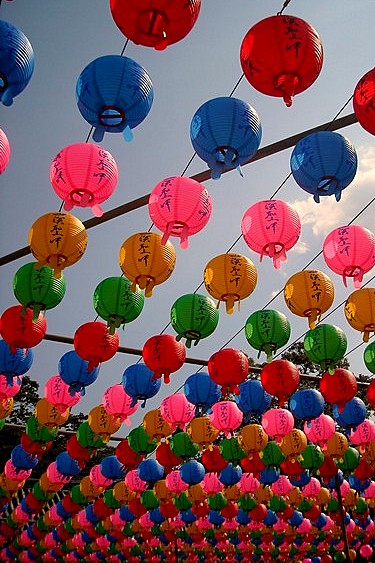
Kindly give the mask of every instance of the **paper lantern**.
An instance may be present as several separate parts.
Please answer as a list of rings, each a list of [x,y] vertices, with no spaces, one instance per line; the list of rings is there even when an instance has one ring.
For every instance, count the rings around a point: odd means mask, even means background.
[[[100,463],[100,470],[103,475],[108,479],[117,480],[124,478],[125,474],[125,471],[121,463],[116,456],[112,455],[107,456],[103,457]]]
[[[65,413],[67,409],[77,405],[81,398],[80,392],[71,393],[69,390],[69,385],[65,383],[59,375],[55,375],[47,379],[44,389],[44,393],[45,397],[51,405],[55,406],[60,413]]]
[[[212,424],[208,416],[200,416],[192,419],[189,424],[188,429],[188,433],[194,443],[198,444],[200,450],[204,449],[211,446],[218,436],[219,432]]]
[[[16,349],[14,353],[11,352],[9,344],[0,338],[0,373],[10,378],[9,381],[13,381],[13,376],[23,376],[31,368],[33,361],[33,353],[32,349]]]
[[[319,364],[322,370],[327,370],[333,374],[335,366],[345,355],[347,347],[347,339],[345,333],[338,327],[334,325],[324,324],[320,324],[305,334],[303,344],[305,353],[310,361]]]
[[[183,0],[178,0],[171,4],[167,4],[162,0],[154,0],[150,3],[145,4],[138,0],[110,0],[110,9],[114,21],[123,34],[136,44],[152,47],[158,50],[163,50],[168,46],[182,40],[191,30],[195,24],[200,12],[201,0],[190,0],[186,2]]]
[[[163,399],[160,406],[160,412],[162,416],[172,427],[172,433],[178,428],[185,430],[188,423],[193,419],[195,412],[195,408],[193,404],[189,402],[183,393],[175,393],[174,395],[168,396]]]
[[[229,437],[233,431],[239,428],[243,419],[243,414],[237,406],[235,402],[227,400],[216,402],[212,407],[212,412],[209,416],[211,422],[215,428],[224,434],[224,436]]]
[[[73,476],[78,475],[81,469],[77,461],[72,458],[67,452],[62,452],[57,455],[56,460],[56,468],[59,472],[65,476]]]
[[[211,198],[208,192],[202,184],[190,178],[181,176],[176,176],[163,179],[154,187],[150,194],[148,202],[148,209],[150,218],[153,223],[163,234],[161,241],[162,246],[166,243],[171,236],[180,238],[180,246],[184,249],[188,247],[188,237],[201,231],[207,224],[211,216],[212,208]]]
[[[152,438],[148,435],[143,426],[139,426],[131,431],[128,436],[128,442],[131,449],[135,452],[144,456],[151,453],[156,449],[157,445],[156,441],[151,439]]]
[[[54,270],[54,277],[61,278],[61,271],[65,268],[72,265],[82,258],[87,246],[87,235],[86,230],[82,222],[77,218],[69,214],[52,212],[41,216],[34,223],[29,231],[28,242],[32,254],[37,261],[36,268],[40,268],[46,265]]]
[[[300,454],[304,451],[307,445],[307,439],[303,431],[296,428],[293,428],[290,432],[283,437],[279,445],[282,452],[285,455],[291,460],[295,462]]]
[[[20,391],[22,382],[22,378],[19,376],[14,376],[14,377],[3,375],[5,374],[0,373],[0,400],[6,399],[10,397],[14,397]]]
[[[346,429],[356,428],[360,424],[365,420],[367,412],[366,406],[363,400],[358,397],[355,397],[345,403],[343,407],[339,410],[339,406],[334,403],[332,411],[333,416],[338,425]]]
[[[198,409],[201,408],[205,410],[209,409],[212,405],[220,399],[221,395],[220,386],[215,383],[207,373],[203,372],[198,372],[186,378],[184,385],[184,393],[190,403],[193,403]]]
[[[23,265],[19,268],[13,278],[13,291],[16,298],[19,303],[24,306],[24,310],[28,308],[32,309],[34,321],[37,318],[40,312],[56,307],[62,300],[65,294],[66,284],[63,275],[58,279],[54,277],[54,272],[50,267],[46,266],[36,269],[34,262]]]
[[[133,137],[132,130],[145,120],[151,109],[154,95],[151,78],[145,69],[134,60],[125,56],[115,55],[105,55],[98,58],[89,63],[79,75],[76,86],[76,96],[78,109],[85,120],[94,128],[93,139],[96,143],[102,141],[105,131],[114,133],[121,132],[126,141],[131,141]]]
[[[280,348],[287,344],[290,337],[291,329],[290,324],[286,316],[282,313],[278,311],[269,309],[262,309],[251,314],[246,321],[245,326],[245,337],[249,344],[258,351],[258,359],[262,351],[266,353],[268,363],[272,360],[273,354]]]
[[[283,98],[287,107],[291,106],[293,96],[304,91],[312,85],[320,74],[323,62],[323,47],[319,36],[315,29],[307,22],[297,17],[290,15],[278,15],[268,17],[256,23],[246,34],[241,44],[240,61],[245,77],[254,88],[264,94]]]
[[[238,309],[240,309],[240,301],[250,295],[255,289],[257,282],[257,272],[256,268],[251,260],[243,255],[232,253],[226,253],[217,256],[210,260],[207,264],[204,271],[204,280],[205,288],[211,296],[219,301],[218,306],[222,300],[225,304],[227,313],[232,315],[234,308],[234,303],[238,302]]]
[[[112,434],[118,431],[121,425],[121,421],[115,418],[107,412],[103,405],[98,405],[90,410],[88,416],[87,421],[92,431],[96,434],[101,437],[104,442],[108,442]]]
[[[298,368],[290,361],[283,359],[275,359],[263,367],[261,371],[260,378],[261,383],[265,391],[278,398],[279,404],[282,408],[284,406],[285,402],[291,394],[295,392],[298,386],[300,379],[300,374]]]
[[[196,293],[191,293],[179,297],[173,304],[170,311],[171,326],[177,333],[176,340],[179,341],[185,337],[187,349],[191,347],[191,344],[194,340],[194,345],[198,344],[200,340],[211,335],[217,327],[219,320],[219,313],[213,301],[207,296]]]
[[[217,180],[225,169],[237,168],[241,173],[240,165],[249,162],[258,149],[261,141],[262,133],[261,123],[258,115],[254,108],[244,101],[233,97],[217,97],[202,104],[193,116],[190,126],[190,138],[194,149],[200,158],[206,162],[211,171],[211,177]]]
[[[20,94],[26,87],[30,81],[34,70],[35,59],[31,43],[20,29],[8,22],[4,21],[0,21],[0,42],[3,46],[0,58],[0,71],[1,77],[0,100],[5,106],[10,106],[13,102],[13,98]]]
[[[132,291],[135,291],[136,285],[145,290],[145,297],[151,297],[154,286],[162,283],[168,279],[174,270],[176,258],[175,249],[170,241],[163,245],[161,241],[162,237],[158,233],[141,232],[133,235],[124,241],[120,249],[119,258],[119,265],[124,274],[132,283]]]
[[[265,255],[271,258],[276,269],[280,268],[281,262],[286,261],[286,252],[292,248],[297,242],[300,236],[301,230],[301,223],[297,212],[288,204],[281,200],[265,200],[259,201],[248,208],[242,217],[241,226],[242,234],[245,242],[252,250],[260,255],[260,262]]]
[[[296,315],[302,317],[308,317],[309,329],[314,329],[317,322],[319,322],[321,315],[331,307],[334,299],[334,287],[329,277],[321,271],[315,270],[303,270],[291,276],[284,286],[284,300],[289,310]]]
[[[222,395],[226,395],[228,392],[238,394],[239,390],[238,385],[246,380],[249,370],[249,364],[248,357],[240,350],[232,348],[225,348],[213,354],[208,361],[208,371],[209,375],[214,382],[222,387]]]
[[[139,363],[128,366],[123,373],[122,380],[122,384],[128,395],[132,397],[132,407],[138,401],[142,401],[141,407],[145,407],[146,400],[156,395],[160,389],[161,385],[161,379],[157,378],[153,379],[154,372],[142,363]]]
[[[316,418],[323,413],[325,405],[324,399],[321,393],[315,389],[302,389],[295,392],[289,399],[289,407],[292,413],[295,418],[307,421]]]
[[[320,379],[319,386],[321,392],[325,400],[326,401],[331,404],[337,404],[339,412],[341,412],[346,403],[352,399],[353,399],[357,392],[357,381],[355,375],[347,369],[340,368],[336,368],[332,374],[328,372],[324,373]]]
[[[165,334],[161,334],[150,337],[145,343],[142,350],[142,357],[147,367],[153,371],[153,379],[164,377],[164,383],[170,383],[170,375],[180,369],[184,363],[186,356],[186,350],[185,346],[182,342],[178,342],[172,335]]]
[[[119,344],[119,338],[116,332],[111,335],[106,324],[99,321],[93,321],[82,324],[75,332],[73,340],[74,349],[79,356],[88,362],[88,371],[98,367],[101,362],[110,360],[117,352]]]
[[[353,95],[353,107],[355,115],[359,123],[365,130],[371,134],[375,134],[375,116],[374,112],[375,90],[375,69],[371,69],[362,76],[356,85]]]
[[[104,393],[102,399],[102,404],[106,411],[115,419],[130,426],[130,421],[129,416],[136,412],[138,404],[133,405],[133,398],[127,394],[122,384],[119,384],[108,387]]]
[[[78,392],[83,396],[85,393],[85,388],[95,382],[99,374],[100,366],[93,368],[89,372],[89,362],[83,359],[77,354],[75,350],[71,350],[62,355],[58,363],[58,373],[61,378],[69,387],[69,392]]]
[[[334,272],[342,276],[345,287],[347,286],[347,277],[353,278],[354,288],[360,288],[363,279],[363,275],[371,270],[375,264],[375,235],[369,230],[358,225],[349,225],[337,228],[330,232],[325,239],[323,245],[323,256],[328,267]]]
[[[313,444],[318,444],[323,451],[326,447],[328,441],[333,435],[336,429],[334,420],[330,416],[323,413],[314,419],[310,421],[304,423],[304,431],[307,437]]]
[[[9,141],[7,136],[5,132],[0,128],[0,174],[4,173],[4,172],[8,165],[10,158],[11,154],[11,150]]]
[[[90,207],[94,215],[100,217],[103,213],[100,204],[108,199],[115,190],[118,179],[118,171],[116,162],[111,154],[101,147],[91,143],[75,143],[62,148],[52,161],[50,169],[50,181],[55,192],[63,201],[65,210],[70,211],[75,207]]]
[[[141,291],[137,287],[134,292],[131,289],[131,282],[123,276],[121,277],[111,277],[103,279],[96,287],[93,294],[93,305],[95,310],[100,317],[107,322],[110,334],[113,334],[116,329],[125,324],[134,321],[141,314],[144,304],[144,297]]]
[[[156,441],[160,446],[161,440],[167,438],[172,432],[172,425],[168,421],[163,418],[160,408],[156,409],[151,409],[144,415],[142,423],[144,429],[151,439]]]
[[[260,382],[261,381],[249,379],[239,385],[239,395],[235,395],[235,400],[240,409],[245,415],[245,421],[248,422],[251,417],[261,414],[270,407],[272,400],[272,395],[266,392]]]
[[[269,437],[274,438],[276,442],[280,442],[282,438],[290,432],[293,428],[294,424],[294,420],[293,416],[290,412],[283,408],[272,408],[263,413],[261,421],[262,426],[265,431]]]
[[[0,332],[3,339],[9,346],[10,353],[15,355],[18,349],[28,349],[38,345],[43,339],[46,333],[47,325],[44,315],[40,313],[37,318],[33,321],[33,312],[30,308],[25,311],[21,305],[15,305],[5,310],[0,317]]]
[[[329,196],[334,194],[336,201],[340,200],[342,191],[350,184],[356,175],[358,162],[355,149],[351,142],[339,133],[330,131],[317,131],[301,139],[294,147],[290,160],[291,171],[294,179],[301,188],[314,196],[314,202],[320,203],[320,196]]]
[[[56,405],[50,403],[47,398],[42,398],[36,403],[34,412],[37,419],[40,424],[50,429],[53,429],[62,425],[67,422],[70,412],[68,407],[63,411],[59,410]]]
[[[351,327],[356,330],[361,332],[363,341],[367,343],[371,332],[374,332],[375,328],[375,289],[367,287],[354,291],[347,299],[344,308],[345,317]]]
[[[268,435],[260,424],[252,423],[244,426],[239,430],[238,435],[238,442],[241,447],[249,454],[250,459],[252,458],[255,452],[261,452],[268,442]]]

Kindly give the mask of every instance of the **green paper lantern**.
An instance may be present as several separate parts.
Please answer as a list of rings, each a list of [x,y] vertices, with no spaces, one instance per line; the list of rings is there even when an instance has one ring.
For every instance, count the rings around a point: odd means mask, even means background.
[[[319,365],[322,370],[328,370],[332,375],[336,365],[345,355],[347,348],[347,339],[345,334],[342,329],[334,325],[326,324],[319,324],[313,329],[308,331],[305,335],[303,344],[305,352],[310,361]]]
[[[281,512],[287,507],[287,503],[286,502],[281,496],[274,494],[268,503],[268,507],[276,513]]]
[[[129,445],[134,452],[145,455],[152,453],[156,449],[157,445],[156,440],[151,440],[150,436],[146,432],[143,426],[139,426],[131,431],[128,436],[128,441]]]
[[[88,500],[81,492],[79,483],[78,485],[74,485],[70,491],[70,495],[73,502],[82,506],[84,506],[88,504]]]
[[[132,283],[124,276],[110,277],[103,280],[96,287],[93,294],[93,305],[96,312],[102,319],[106,321],[110,334],[114,334],[115,330],[121,326],[134,321],[142,312],[144,305],[144,295],[138,287],[132,292]]]
[[[54,440],[57,436],[58,432],[58,427],[56,430],[48,429],[47,427],[40,424],[35,415],[31,415],[27,421],[25,429],[26,433],[31,440],[39,442],[49,442]]]
[[[242,459],[246,456],[246,452],[240,447],[238,441],[234,436],[230,438],[225,438],[221,441],[220,446],[220,452],[222,456],[226,461],[230,462],[235,465]]]
[[[182,492],[182,493],[173,498],[173,503],[178,510],[180,511],[184,511],[188,510],[192,507],[192,503],[188,498],[186,492]]]
[[[238,499],[237,503],[239,507],[240,508],[246,512],[249,512],[255,508],[258,504],[256,500],[249,494],[245,494],[247,495],[243,495]]]
[[[127,537],[129,537],[133,536],[134,533],[129,523],[127,523],[122,529],[122,534]],[[151,529],[152,531],[152,528]]]
[[[13,281],[13,288],[14,294],[18,302],[24,307],[25,312],[27,307],[33,310],[33,320],[37,319],[41,311],[51,309],[59,305],[65,295],[66,285],[63,275],[59,278],[54,278],[54,270],[48,266],[44,266],[38,269],[35,268],[36,263],[32,262],[21,266],[14,276]]]
[[[371,343],[367,345],[363,353],[363,356],[364,362],[367,368],[371,373],[375,374],[375,342],[371,342]]]
[[[146,490],[141,493],[140,497],[140,501],[143,506],[148,510],[152,510],[158,508],[160,504],[160,502],[152,490]]]
[[[262,351],[266,354],[268,362],[272,361],[273,356],[279,348],[287,344],[290,337],[291,331],[290,323],[285,315],[279,311],[268,309],[253,312],[245,323],[245,336],[248,342],[254,349],[258,350],[258,359]]]
[[[0,419],[0,432],[3,429],[6,422],[6,419],[4,418],[2,419]]]
[[[48,501],[53,495],[53,494],[47,492],[42,489],[39,482],[37,482],[33,485],[32,492],[33,494],[36,499],[36,500],[44,502]]]
[[[357,514],[362,514],[368,511],[368,506],[366,501],[363,497],[358,498],[358,499],[356,504],[354,510]]]
[[[192,341],[196,346],[200,340],[211,335],[217,327],[219,319],[219,312],[214,302],[209,297],[196,293],[184,295],[177,299],[171,307],[170,316],[171,325],[177,334],[176,340],[186,339],[186,346],[190,348]]]
[[[173,453],[178,457],[180,457],[185,460],[195,456],[198,452],[199,448],[190,438],[186,432],[176,432],[170,439],[170,447]]]
[[[285,461],[286,457],[283,453],[280,447],[274,441],[269,441],[260,453],[260,457],[264,464],[271,467],[279,467],[282,462]]]
[[[100,534],[106,534],[107,532],[107,530],[101,521],[99,521],[95,526],[95,531]]]
[[[101,437],[93,431],[87,421],[86,422],[81,423],[77,429],[76,434],[77,440],[80,445],[84,448],[90,449],[96,449],[101,448],[105,445]]]
[[[344,453],[340,459],[336,460],[336,464],[338,468],[345,472],[351,472],[359,465],[361,457],[359,452],[356,448],[349,446],[345,453]]]
[[[297,510],[298,510],[303,513],[306,512],[308,512],[311,508],[313,504],[305,498],[304,498],[302,502],[298,505]]]
[[[327,511],[330,512],[337,512],[339,509],[340,508],[338,500],[335,498],[331,498],[327,504]]]
[[[113,489],[108,489],[104,492],[103,499],[103,500],[106,506],[110,508],[115,509],[122,507],[122,503],[116,500],[113,493]]]
[[[323,464],[324,460],[324,456],[319,448],[311,444],[309,444],[301,454],[299,461],[300,465],[305,469],[316,470]]]
[[[219,511],[226,506],[228,501],[227,500],[221,492],[219,492],[214,495],[207,498],[207,502],[210,508],[213,510]]]

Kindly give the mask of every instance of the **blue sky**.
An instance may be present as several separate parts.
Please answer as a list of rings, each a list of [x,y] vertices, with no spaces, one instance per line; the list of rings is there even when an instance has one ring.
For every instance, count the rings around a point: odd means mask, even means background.
[[[90,129],[77,108],[75,90],[77,78],[86,65],[97,57],[108,54],[120,54],[126,40],[114,23],[109,10],[109,2],[88,0],[45,3],[35,0],[32,7],[24,0],[12,0],[1,4],[1,18],[20,28],[30,40],[35,54],[35,70],[28,87],[16,98],[12,107],[0,107],[0,126],[7,133],[12,149],[11,163],[0,179],[0,255],[4,256],[27,245],[28,230],[39,216],[59,209],[61,203],[50,185],[49,171],[52,160],[61,148],[73,143],[84,142]],[[158,182],[168,176],[181,174],[194,153],[189,136],[190,121],[200,105],[211,98],[229,95],[242,73],[239,58],[240,45],[248,29],[258,21],[279,11],[283,3],[275,0],[226,2],[203,0],[197,24],[185,39],[161,52],[129,43],[124,54],[145,67],[153,82],[155,97],[149,116],[134,132],[134,141],[126,144],[120,134],[106,134],[101,145],[113,155],[119,168],[119,180],[115,193],[102,205],[104,212],[149,193]],[[259,93],[243,78],[234,95],[251,104],[259,114],[263,129],[262,146],[330,121],[349,100],[358,81],[373,65],[373,37],[374,3],[370,0],[339,0],[307,2],[293,0],[285,12],[306,20],[319,32],[325,50],[322,73],[309,89],[295,97],[292,107],[287,108],[282,101]],[[241,329],[252,312],[262,308],[282,289],[287,279],[318,254],[329,231],[352,220],[374,196],[375,141],[358,123],[339,131],[351,140],[358,154],[359,166],[355,180],[344,192],[341,202],[326,198],[318,205],[289,178],[277,195],[299,211],[302,224],[301,239],[277,272],[268,258],[262,261],[240,240],[232,250],[249,256],[258,269],[258,283],[254,293],[241,304],[241,311],[228,316],[221,306],[219,325],[214,334],[187,352],[189,356],[206,359],[228,342],[253,357],[258,353],[248,345]],[[191,237],[188,250],[181,250],[174,239],[177,256],[176,268],[169,280],[156,288],[139,318],[119,331],[121,346],[140,349],[149,337],[160,332],[168,324],[171,305],[181,295],[193,292],[201,284],[205,265],[211,258],[228,250],[241,234],[241,219],[246,209],[256,201],[270,197],[290,173],[289,161],[292,148],[243,167],[243,178],[234,170],[217,181],[204,182],[214,204],[211,219],[203,231]],[[152,224],[145,206],[88,231],[88,247],[82,260],[65,271],[67,290],[61,305],[47,312],[48,333],[71,337],[81,324],[96,319],[91,298],[95,287],[105,277],[121,275],[117,256],[123,241],[136,232],[147,230]],[[137,356],[119,354],[101,366],[100,376],[74,410],[85,412],[100,402],[107,387],[120,382],[124,369],[138,360]],[[40,383],[41,394],[46,380],[56,373],[58,360],[72,346],[45,341],[34,349],[34,363],[29,375]],[[1,267],[0,311],[17,304],[12,289],[13,277],[19,266],[34,259],[29,255]],[[355,289],[351,286],[344,287],[339,276],[330,272],[320,255],[311,266],[330,275],[335,287],[334,309]],[[155,408],[164,396],[178,390],[195,368],[186,364],[147,406]],[[307,329],[307,322],[288,312],[281,294],[270,305],[288,316],[292,326],[291,342],[301,337]],[[347,324],[341,306],[325,321],[340,326],[348,336],[348,351],[360,344],[362,337]],[[348,356],[354,373],[367,373],[362,358],[363,346]],[[373,204],[355,223],[373,229]],[[205,163],[195,156],[185,175],[192,175],[206,169]],[[90,209],[74,208],[74,214],[83,221],[92,217]],[[340,116],[353,112],[350,101]],[[134,426],[144,413],[138,412],[133,419]]]

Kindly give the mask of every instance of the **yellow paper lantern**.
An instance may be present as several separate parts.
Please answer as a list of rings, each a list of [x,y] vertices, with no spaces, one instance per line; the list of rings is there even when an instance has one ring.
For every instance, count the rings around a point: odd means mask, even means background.
[[[200,483],[192,485],[190,485],[187,490],[187,496],[190,501],[194,503],[200,503],[204,501],[207,497],[207,494],[203,489]]]
[[[267,504],[271,499],[273,495],[273,493],[271,489],[267,486],[260,485],[254,494],[254,497],[257,502],[263,504]]]
[[[61,278],[61,271],[65,268],[72,265],[82,258],[87,246],[88,239],[85,227],[81,221],[71,214],[51,212],[39,217],[33,224],[29,232],[28,241],[31,252],[37,261],[35,268],[40,268],[44,266],[48,266],[54,270],[54,278]]]
[[[161,414],[160,409],[154,409],[149,411],[144,415],[143,420],[143,427],[146,432],[152,440],[156,440],[159,445],[162,439],[172,434],[172,426],[163,418]]]
[[[322,314],[330,308],[334,299],[334,287],[332,282],[329,277],[322,272],[317,270],[304,270],[297,273],[290,277],[285,286],[284,291],[284,296],[285,302],[290,311],[296,315],[302,317],[307,317],[310,329],[315,328],[317,322],[319,322]]]
[[[317,496],[317,500],[319,505],[327,505],[329,502],[331,498],[330,490],[324,487],[321,487],[321,488]]]
[[[14,401],[13,397],[8,397],[0,400],[0,420],[4,419],[10,414],[12,410],[14,405]]]
[[[286,455],[291,461],[295,461],[297,458],[304,450],[307,446],[307,439],[305,433],[299,429],[293,428],[288,434],[283,437],[279,445],[280,448],[284,455]]]
[[[64,483],[52,483],[48,478],[46,472],[44,472],[41,476],[39,480],[40,488],[41,486],[42,490],[48,494],[53,493],[55,493],[62,489],[64,485]]]
[[[154,486],[153,489],[154,493],[161,503],[165,503],[172,498],[173,498],[173,492],[166,486],[166,482],[165,479],[160,479],[162,480],[157,481]]]
[[[339,432],[335,432],[331,438],[327,442],[327,446],[323,454],[328,457],[332,457],[340,459],[344,455],[348,448],[349,444],[348,440],[345,435]]]
[[[96,485],[91,481],[89,476],[84,476],[81,480],[79,484],[79,488],[82,495],[87,498],[89,502],[93,501],[100,496],[104,492],[104,488]]]
[[[223,494],[225,498],[229,501],[231,501],[236,502],[240,497],[242,493],[241,492],[239,488],[235,483],[234,485],[230,485],[225,487],[223,491]]]
[[[126,504],[130,502],[136,496],[136,492],[129,489],[125,483],[124,481],[118,481],[113,487],[113,495],[115,499],[123,504]]]
[[[375,463],[375,440],[372,440],[366,444],[365,447],[364,451],[362,454],[363,459],[368,462],[368,463],[373,464]]]
[[[106,411],[103,405],[98,405],[90,410],[87,420],[88,424],[93,432],[99,436],[100,436],[103,442],[107,443],[112,435],[118,431],[121,426],[121,421],[115,418]]]
[[[241,448],[245,450],[249,454],[250,460],[253,453],[255,452],[259,452],[267,445],[268,441],[268,435],[260,424],[253,423],[244,426],[238,433],[238,442]]]
[[[375,288],[369,288],[365,287],[357,290],[350,294],[346,301],[344,308],[345,316],[347,321],[352,328],[362,333],[363,342],[369,342],[369,337],[371,332],[375,333]]]
[[[345,507],[352,508],[357,504],[358,499],[358,495],[355,490],[351,489],[350,489],[344,497],[343,502]],[[368,500],[367,498],[366,501]]]
[[[226,312],[232,315],[234,308],[234,303],[238,301],[238,309],[240,309],[240,300],[249,296],[255,289],[257,282],[257,269],[250,259],[240,254],[231,253],[227,253],[216,256],[207,263],[204,272],[204,283],[207,291],[213,298],[218,300],[218,307],[221,301],[225,302],[226,306]]]
[[[38,421],[42,426],[46,426],[50,430],[55,429],[62,425],[68,420],[70,412],[68,407],[64,413],[60,412],[55,405],[52,405],[46,398],[42,398],[37,402],[35,406],[34,413]]]
[[[216,429],[211,422],[208,416],[201,416],[196,418],[192,419],[188,426],[187,431],[192,441],[198,445],[201,451],[207,448],[209,448],[219,435],[219,430]]]
[[[124,274],[132,283],[131,291],[135,291],[137,284],[140,289],[145,289],[145,297],[151,297],[154,286],[162,283],[168,279],[172,273],[175,267],[176,255],[174,247],[170,241],[167,241],[165,245],[162,244],[162,236],[156,233],[141,232],[133,235],[124,241],[120,249],[119,258],[119,264],[121,269]]]
[[[290,504],[295,507],[299,505],[303,500],[304,496],[298,487],[293,487],[293,489],[288,493],[287,497],[289,504]]]

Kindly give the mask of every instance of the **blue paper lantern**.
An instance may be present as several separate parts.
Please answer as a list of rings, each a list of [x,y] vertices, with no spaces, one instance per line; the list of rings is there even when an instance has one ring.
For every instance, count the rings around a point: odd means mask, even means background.
[[[13,449],[11,453],[11,461],[16,468],[22,470],[29,470],[34,468],[38,463],[38,457],[27,452],[23,448],[21,444],[17,444]]]
[[[31,515],[33,514],[33,509],[29,507],[27,503],[26,498],[23,498],[21,501],[21,509],[28,514]],[[31,539],[33,539],[32,537]]]
[[[228,465],[221,471],[219,475],[219,479],[222,484],[231,486],[239,482],[242,476],[242,468],[239,466],[234,466],[233,463],[228,463]]]
[[[251,522],[251,518],[248,515],[243,509],[239,509],[239,510],[235,518],[237,522],[241,525],[246,525],[250,523]]]
[[[31,45],[28,39],[21,30],[8,22],[0,20],[0,101],[6,106],[12,105],[14,98],[25,89],[29,82],[33,73],[34,67],[34,53]]]
[[[262,128],[258,114],[249,104],[239,99],[231,97],[219,97],[207,101],[197,110],[192,119],[190,127],[190,136],[193,147],[199,157],[207,163],[211,171],[211,176],[214,180],[219,178],[225,168],[231,169],[236,167],[240,172],[240,165],[249,161],[259,148],[262,135]]]
[[[125,506],[121,506],[119,510],[119,515],[122,520],[126,523],[127,522],[133,522],[136,517],[129,509],[126,505]]]
[[[146,400],[153,397],[157,394],[161,387],[162,380],[159,378],[152,379],[155,373],[144,364],[140,363],[138,364],[134,364],[126,368],[122,377],[122,384],[127,394],[134,399],[131,404],[132,407],[136,405],[137,401],[142,401],[141,407],[145,408]]]
[[[95,513],[94,508],[92,504],[88,504],[85,509],[85,515],[87,519],[90,523],[95,524],[99,522],[99,518]]]
[[[239,408],[245,415],[245,423],[253,416],[257,416],[263,414],[268,409],[269,409],[273,398],[270,394],[266,392],[261,384],[259,380],[247,380],[239,385],[239,394],[235,396],[235,400]]]
[[[81,470],[79,463],[68,454],[69,453],[65,451],[58,454],[56,458],[56,468],[58,472],[65,476],[71,477],[79,474]]]
[[[123,468],[123,466],[115,455],[110,455],[103,458],[100,463],[100,470],[103,475],[108,479],[114,480],[123,479],[125,475],[125,471]]]
[[[302,522],[304,517],[302,513],[300,511],[296,510],[295,509],[293,515],[288,521],[291,526],[298,527]]]
[[[311,478],[311,477],[306,469],[303,472],[296,476],[289,476],[289,479],[292,485],[296,487],[302,487],[306,485],[310,482]]]
[[[321,393],[315,389],[301,389],[292,394],[289,400],[289,407],[294,417],[306,421],[314,419],[321,415],[324,411],[325,401]]]
[[[69,391],[73,394],[79,391],[83,396],[85,393],[85,388],[95,382],[99,374],[100,366],[93,368],[90,372],[88,368],[89,362],[83,359],[73,350],[71,350],[64,354],[60,359],[58,365],[58,372],[62,380],[69,385]]]
[[[263,519],[263,523],[267,526],[272,526],[277,523],[278,519],[278,517],[275,512],[270,509],[267,509],[267,513],[265,518]]]
[[[294,148],[291,156],[290,163],[292,175],[298,185],[307,192],[313,194],[315,202],[319,203],[321,196],[328,196],[334,194],[337,201],[341,199],[341,193],[354,179],[358,165],[356,152],[351,142],[339,133],[330,131],[317,131],[301,139]]]
[[[347,429],[355,428],[357,426],[365,420],[367,413],[367,409],[365,403],[359,397],[355,397],[347,402],[340,413],[337,405],[333,405],[332,411],[333,413],[333,417],[337,423],[344,428]]]
[[[319,528],[319,529],[325,526],[327,522],[327,515],[323,513],[321,513],[317,519],[316,521],[312,521],[311,524],[315,527]]]
[[[225,520],[225,519],[218,511],[214,510],[210,510],[209,514],[208,515],[208,519],[210,523],[216,526],[219,526],[223,524]]]
[[[348,481],[350,485],[350,487],[358,492],[362,492],[366,490],[370,485],[371,483],[371,479],[366,479],[362,480],[355,477],[355,476],[351,474],[348,478]]]
[[[149,483],[155,483],[159,480],[163,478],[164,474],[164,468],[157,460],[151,459],[146,459],[141,462],[138,466],[137,471],[140,479]]]
[[[195,522],[197,518],[191,510],[192,509],[187,509],[189,510],[181,511],[180,514],[181,519],[185,524],[189,524]]]
[[[260,473],[259,481],[263,484],[268,485],[269,485],[275,482],[279,478],[280,474],[280,470],[277,468],[269,467],[265,467]]]
[[[97,142],[103,141],[104,132],[122,132],[126,141],[132,141],[132,130],[146,118],[152,106],[154,94],[152,82],[146,70],[135,61],[127,57],[118,55],[106,55],[96,59],[87,65],[78,78],[76,88],[77,105],[79,110],[86,121],[94,127],[93,140]]]
[[[59,516],[65,521],[66,520],[72,516],[72,513],[65,510],[65,509],[63,506],[61,501],[59,501],[56,505],[56,511]]]
[[[33,361],[33,353],[32,349],[17,348],[14,354],[11,352],[8,343],[1,339],[0,342],[0,373],[6,375],[10,382],[12,382],[14,376],[20,376],[26,373],[31,368]]]
[[[184,384],[184,393],[189,402],[208,411],[214,403],[218,402],[221,397],[221,387],[214,382],[206,372],[198,372],[188,377]]]
[[[161,513],[159,509],[160,508],[158,508],[148,511],[149,517],[152,522],[154,522],[154,524],[160,524],[166,520],[166,519]]]
[[[183,481],[188,484],[192,485],[200,483],[203,479],[205,475],[205,468],[203,464],[195,460],[191,460],[186,462],[181,466],[180,471],[180,475]]]

